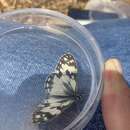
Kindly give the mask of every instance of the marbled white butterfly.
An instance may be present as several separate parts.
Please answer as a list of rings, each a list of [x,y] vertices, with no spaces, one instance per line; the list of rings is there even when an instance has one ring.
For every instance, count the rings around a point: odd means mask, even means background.
[[[57,66],[56,67],[54,73],[51,73],[48,77],[46,81],[44,86],[46,90],[47,94],[46,99],[45,97],[44,103],[40,104],[37,109],[33,114],[33,123],[37,123],[46,122],[61,114],[62,112],[70,106],[77,100],[80,98],[77,93],[77,85],[76,76],[78,71],[76,61],[72,55],[73,54],[67,53],[65,53],[60,59]]]

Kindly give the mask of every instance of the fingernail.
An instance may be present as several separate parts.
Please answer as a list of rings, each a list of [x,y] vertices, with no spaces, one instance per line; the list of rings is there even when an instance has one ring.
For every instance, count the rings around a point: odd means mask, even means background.
[[[122,67],[120,61],[116,59],[108,59],[110,60],[106,61],[105,66],[105,70],[110,71],[108,70],[113,71],[115,71],[121,74],[122,76],[123,70],[122,72]]]

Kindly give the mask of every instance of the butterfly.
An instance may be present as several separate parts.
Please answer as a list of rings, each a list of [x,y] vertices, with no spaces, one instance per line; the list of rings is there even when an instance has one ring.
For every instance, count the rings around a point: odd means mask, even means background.
[[[38,123],[38,124],[47,122],[61,114],[64,110],[68,108],[75,102],[80,99],[80,96],[78,95],[77,80],[77,76],[78,70],[76,61],[73,55],[69,53],[65,53],[60,59],[56,67],[54,72],[49,75],[46,80],[44,86],[46,91],[46,96],[43,103],[39,104],[36,111],[34,112],[33,113],[32,117],[33,123]]]

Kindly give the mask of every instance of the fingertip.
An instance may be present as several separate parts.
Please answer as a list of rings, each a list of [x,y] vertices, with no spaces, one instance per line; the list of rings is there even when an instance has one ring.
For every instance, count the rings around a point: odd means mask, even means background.
[[[108,59],[105,63],[105,71],[115,71],[121,74],[123,73],[121,62],[117,59],[113,58],[112,59]]]
[[[119,60],[117,59],[110,59],[106,61],[105,64],[104,79],[104,90],[103,95],[110,94],[117,92],[120,92],[122,88],[122,83],[124,82],[123,73],[122,66]]]

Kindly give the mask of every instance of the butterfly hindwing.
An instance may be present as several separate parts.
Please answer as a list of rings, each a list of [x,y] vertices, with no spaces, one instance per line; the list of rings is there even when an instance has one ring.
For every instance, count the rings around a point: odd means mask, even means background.
[[[55,72],[50,74],[47,79],[44,85],[46,92],[46,98],[44,99],[44,103],[39,105],[37,109],[33,114],[33,122],[35,123],[46,122],[50,120],[59,115],[75,101],[75,98],[77,90],[76,76],[77,72],[77,67],[76,62],[73,56],[72,55],[67,53],[68,54],[64,54],[60,59],[57,66],[56,67]]]

